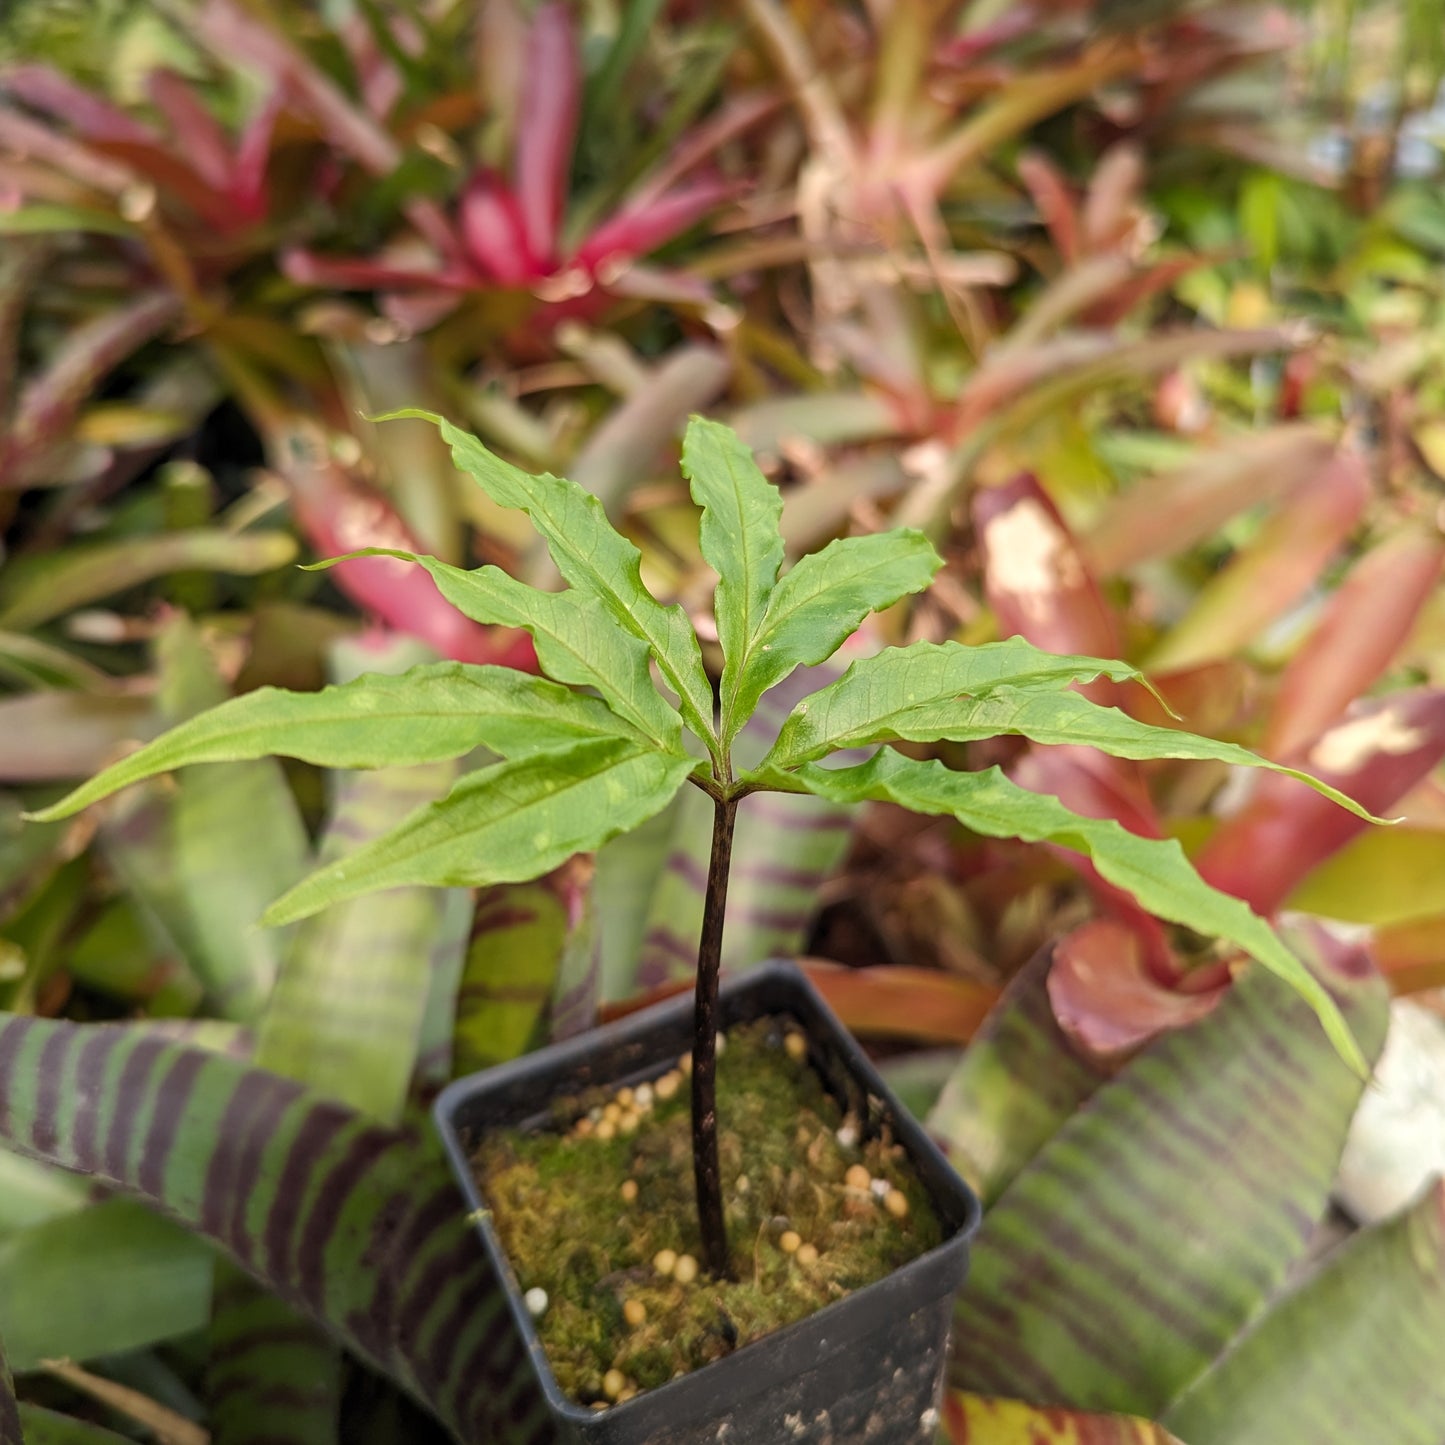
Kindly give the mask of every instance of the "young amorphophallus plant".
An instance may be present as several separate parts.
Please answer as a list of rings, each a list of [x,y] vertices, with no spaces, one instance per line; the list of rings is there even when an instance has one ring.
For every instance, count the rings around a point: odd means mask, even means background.
[[[919,813],[948,815],[979,834],[1053,843],[1088,854],[1101,875],[1160,917],[1235,944],[1290,982],[1311,1004],[1341,1054],[1362,1071],[1360,1054],[1332,999],[1258,915],[1200,880],[1177,841],[1145,839],[1013,784],[998,768],[963,773],[885,746],[1017,734],[1041,743],[1086,745],[1129,758],[1207,759],[1291,773],[1359,813],[1341,793],[1234,745],[1142,723],[1071,688],[1092,679],[1144,680],[1124,661],[1044,653],[1017,638],[981,645],[916,643],[867,656],[794,708],[756,768],[736,769],[732,746],[765,693],[801,667],[825,662],[870,614],[926,589],[942,562],[922,533],[904,530],[838,540],[784,570],[780,495],[728,427],[694,417],[685,438],[682,464],[701,514],[701,553],[718,574],[714,615],[724,666],[715,686],[686,612],[657,602],[641,581],[639,550],[610,526],[598,501],[571,481],[522,472],[443,419],[408,411],[438,425],[457,462],[497,504],[527,512],[568,587],[544,593],[489,565],[469,572],[424,556],[389,552],[397,568],[424,566],[446,599],[473,620],[530,631],[546,679],[495,666],[441,662],[302,694],[268,687],[227,702],[156,739],[34,817],[61,819],[127,785],[185,765],[282,754],[336,769],[419,764],[488,749],[502,760],[473,771],[382,838],[312,874],[269,908],[265,923],[288,924],[348,897],[400,885],[477,886],[534,878],[648,820],[688,783],[712,798],[715,819],[697,966],[691,1076],[693,1162],[703,1267],[717,1277],[729,1272],[717,1144],[716,1061],[718,979],[734,824],[738,807],[754,792],[810,793],[840,804],[887,800]],[[830,753],[875,746],[866,762],[829,768]]]

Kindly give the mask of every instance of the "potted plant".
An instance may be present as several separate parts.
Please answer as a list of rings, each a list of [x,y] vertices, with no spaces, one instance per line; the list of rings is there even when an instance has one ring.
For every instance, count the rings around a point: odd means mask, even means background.
[[[1202,883],[1176,842],[1146,839],[1014,785],[997,769],[960,773],[880,745],[1021,735],[1042,743],[1087,744],[1133,758],[1206,758],[1294,773],[1234,745],[1141,723],[1070,688],[1097,677],[1143,682],[1126,662],[1044,653],[1015,638],[980,646],[917,643],[865,658],[793,709],[757,767],[734,768],[733,741],[769,687],[831,656],[869,614],[924,589],[942,562],[922,534],[906,530],[839,540],[782,572],[781,497],[728,428],[695,417],[684,440],[683,465],[701,513],[701,553],[718,574],[714,612],[723,665],[715,694],[694,627],[680,608],[660,605],[642,584],[638,550],[609,526],[598,500],[568,481],[522,473],[440,418],[429,417],[493,502],[527,511],[569,587],[543,593],[490,566],[469,572],[407,553],[376,554],[426,568],[445,597],[475,621],[527,629],[549,680],[494,666],[440,663],[305,694],[262,688],[185,722],[35,816],[60,819],[130,783],[188,764],[282,754],[330,767],[392,766],[458,757],[482,747],[500,755],[384,836],[311,875],[268,909],[264,922],[287,924],[349,897],[402,884],[473,886],[532,878],[654,816],[689,782],[713,799],[714,828],[692,1016],[675,1003],[452,1088],[440,1102],[441,1126],[502,1278],[512,1283],[512,1312],[564,1437],[617,1441],[928,1440],[953,1294],[978,1206],[798,975],[775,966],[720,997],[718,972],[734,821],[739,805],[754,792],[812,793],[841,804],[880,800],[954,818],[981,834],[1049,841],[1087,853],[1102,876],[1162,918],[1232,942],[1287,979],[1310,1002],[1339,1051],[1361,1071],[1360,1053],[1332,998],[1255,913]],[[873,1203],[874,1178],[828,1182],[857,1193],[857,1216],[920,1213],[914,1260],[752,1348],[724,1307],[712,1326],[726,1359],[637,1394],[625,1378],[600,1399],[566,1398],[543,1351],[534,1315],[547,1309],[507,1261],[495,1199],[473,1176],[478,1135],[544,1123],[552,1141],[602,1131],[608,1105],[682,1061],[690,1071],[688,1126],[702,1296],[714,1301],[746,1255],[757,1277],[817,1266],[784,1220],[768,1220],[745,1248],[729,1244],[716,1089],[719,1024],[746,1026],[758,1049],[799,1066],[819,1146],[873,1147],[872,1161],[900,1174]],[[827,768],[830,753],[876,747],[865,762]],[[672,1250],[669,1288],[692,1285]],[[847,1115],[837,1129],[822,1123],[831,1107]],[[1343,805],[1361,811],[1336,791],[1307,779]],[[599,1159],[577,1150],[584,1175]],[[637,1327],[624,1309],[615,1327]]]

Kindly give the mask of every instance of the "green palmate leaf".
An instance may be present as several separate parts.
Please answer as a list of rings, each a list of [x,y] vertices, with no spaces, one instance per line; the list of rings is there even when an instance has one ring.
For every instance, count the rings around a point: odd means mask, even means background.
[[[744,719],[734,718],[733,699],[750,659],[784,555],[780,526],[782,495],[760,472],[750,451],[728,427],[693,416],[684,441],[682,467],[690,481],[692,497],[701,509],[700,543],[703,556],[720,576],[715,597],[715,617],[724,660],[722,695],[725,741]]]
[[[429,556],[371,548],[355,556],[390,556],[417,563],[429,572],[445,599],[475,621],[525,629],[533,636],[542,669],[559,682],[595,688],[619,716],[655,745],[671,750],[680,746],[681,723],[677,714],[652,684],[649,668],[651,654],[645,641],[617,626],[577,589],[556,593],[536,590],[493,565],[466,572]],[[322,565],[329,566],[348,559],[339,558]]]
[[[599,501],[574,483],[545,474],[535,477],[493,455],[474,437],[434,414],[409,409],[391,415],[432,420],[452,449],[454,464],[471,475],[496,504],[524,510],[546,543],[558,569],[568,583],[616,625],[648,645],[665,680],[678,697],[683,716],[702,739],[712,737],[713,698],[695,633],[680,606],[663,607],[641,583],[639,550],[612,528]]]
[[[779,581],[749,652],[749,666],[739,682],[734,711],[739,722],[749,716],[762,694],[788,676],[797,666],[815,665],[831,657],[867,616],[925,588],[942,562],[923,534],[905,529],[884,534],[835,540],[819,552],[804,557]]]
[[[1105,677],[1115,681],[1143,680],[1137,669],[1124,662],[1044,652],[1017,636],[1003,641],[973,647],[951,642],[890,648],[852,663],[841,678],[802,701],[785,722],[763,766],[787,767],[821,758],[833,750],[891,739],[890,729],[896,722],[909,727],[930,708],[947,725],[966,726],[958,711],[962,703],[981,700],[1001,688],[1062,690],[1070,683]],[[929,739],[952,735],[934,732]]]
[[[209,1316],[213,1262],[212,1251],[171,1223],[132,1201],[114,1199],[31,1227],[0,1245],[0,1328],[14,1369],[30,1372],[51,1358],[86,1359],[138,1349],[203,1326]]]
[[[430,1405],[466,1445],[539,1445],[547,1430],[531,1371],[506,1319],[505,1298],[466,1218],[466,1208],[430,1136],[384,1128],[327,1098],[274,1074],[125,1027],[76,1025],[0,1015],[0,1138],[29,1156],[91,1175],[99,1183],[134,1193],[221,1246],[285,1301],[323,1323],[348,1348]]]
[[[1300,1001],[1267,970],[1245,972],[1206,1019],[1160,1037],[1064,1122],[995,1202],[974,1242],[970,1278],[957,1304],[955,1380],[964,1389],[1083,1409],[1119,1411],[1157,1418],[1221,1353],[1303,1257],[1325,1209],[1362,1082],[1343,1065]],[[1381,979],[1349,957],[1319,973],[1372,1059],[1383,1044],[1389,996]],[[1192,1445],[1238,1445],[1231,1433],[1203,1438],[1170,1414],[1164,1421]],[[1312,1429],[1285,1427],[1273,1441],[1317,1440]],[[1290,1336],[1291,1370],[1309,1356],[1303,1338]],[[1366,1428],[1362,1438],[1402,1439]],[[1292,1382],[1291,1405],[1308,1392]]]
[[[280,925],[307,916],[335,902],[377,890],[407,884],[473,886],[525,880],[554,869],[575,853],[592,851],[608,839],[640,823],[665,806],[695,766],[692,758],[655,752],[625,739],[579,743],[569,750],[502,763],[464,777],[446,797],[421,810],[380,839],[305,880],[268,909],[264,922]]]
[[[952,815],[967,827],[984,835],[1050,843],[1087,853],[1103,878],[1132,894],[1142,906],[1159,917],[1235,944],[1291,984],[1313,1007],[1331,1040],[1354,1069],[1364,1074],[1364,1058],[1331,997],[1264,920],[1237,899],[1213,889],[1200,878],[1176,840],[1152,840],[1130,833],[1115,821],[1078,816],[1052,796],[1035,794],[1014,784],[997,768],[975,773],[953,772],[937,762],[917,762],[886,749],[860,766],[832,771],[810,763],[791,775],[810,791],[839,802],[890,801],[919,813]]]
[[[914,647],[880,655],[886,666],[872,672],[859,662],[841,681],[809,701],[787,721],[770,762],[776,766],[789,766],[819,758],[842,747],[894,741],[970,741],[1015,734],[1043,744],[1090,746],[1121,758],[1206,760],[1267,769],[1300,780],[1348,810],[1371,821],[1381,821],[1337,789],[1300,770],[1275,763],[1237,745],[1138,721],[1116,708],[1099,706],[1075,691],[998,685],[981,696],[935,695],[910,704],[907,659]],[[1094,676],[1125,666],[1098,662]],[[922,657],[926,673],[934,673],[933,657]]]
[[[173,729],[84,784],[56,804],[33,815],[42,822],[64,817],[135,782],[194,763],[238,761],[280,754],[330,768],[372,768],[429,763],[456,758],[484,746],[506,757],[521,757],[562,748],[584,740],[619,736],[626,729],[602,702],[511,668],[445,662],[418,666],[397,677],[374,673],[310,694],[265,687],[223,703]]]
[[[1445,1436],[1445,1377],[1441,1351],[1445,1333],[1445,1195],[1437,1182],[1404,1215],[1346,1241],[1312,1278],[1278,1304],[1165,1415],[1169,1425],[1195,1445],[1273,1445],[1286,1440],[1308,1440],[1313,1445],[1351,1445],[1371,1439],[1396,1445],[1437,1445]]]

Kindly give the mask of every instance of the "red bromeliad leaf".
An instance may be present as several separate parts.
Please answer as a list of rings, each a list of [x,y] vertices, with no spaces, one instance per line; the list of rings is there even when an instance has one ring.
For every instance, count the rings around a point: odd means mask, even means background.
[[[264,426],[269,451],[290,488],[298,522],[320,556],[327,558],[375,546],[410,552],[423,550],[390,503],[351,478],[328,454],[323,443],[294,426],[273,419]],[[462,662],[495,663],[535,671],[535,657],[530,640],[521,634],[476,624],[446,602],[425,570],[391,557],[365,557],[340,563],[330,572],[344,592],[365,609],[398,630],[425,642],[443,657]]]
[[[1156,648],[1148,660],[1149,669],[1185,667],[1228,655],[1248,646],[1317,582],[1324,568],[1357,526],[1370,496],[1369,474],[1361,456],[1340,452],[1320,475],[1299,485],[1263,527],[1256,538],[1202,588],[1190,611]]]
[[[1057,943],[1047,986],[1054,1014],[1065,1033],[1092,1054],[1105,1059],[1132,1052],[1158,1034],[1194,1022],[1211,1012],[1224,994],[1220,986],[1201,993],[1184,992],[1161,983],[1150,968],[1138,928],[1116,919],[1097,919],[1074,930]]]
[[[529,252],[549,270],[559,260],[557,243],[567,190],[580,103],[580,63],[567,6],[551,0],[537,9],[528,38],[525,73],[515,147],[513,183],[521,215],[523,233]]]
[[[1438,537],[1407,530],[1376,546],[1358,562],[1331,599],[1317,627],[1284,671],[1263,744],[1265,754],[1277,757],[1293,753],[1310,743],[1383,673],[1410,634],[1445,568],[1445,545]]]
[[[234,165],[231,171],[228,192],[236,203],[248,215],[260,220],[269,210],[267,171],[276,121],[284,107],[283,99],[278,89],[272,92],[262,103],[243,129],[237,145]]]
[[[1070,265],[1079,258],[1080,248],[1078,206],[1071,187],[1051,159],[1041,151],[1027,151],[1020,156],[1016,168],[1038,211],[1062,259]],[[1026,6],[1017,6],[1012,14],[1026,13]]]
[[[856,969],[815,959],[803,959],[801,967],[851,1032],[870,1038],[897,1038],[928,1044],[968,1044],[999,997],[997,988],[932,968],[891,965]]]
[[[1327,437],[1312,426],[1286,426],[1238,438],[1191,459],[1185,466],[1130,489],[1106,506],[1083,541],[1083,551],[1100,576],[1111,577],[1150,559],[1173,555],[1208,537],[1235,516],[1254,505],[1272,500],[1298,485],[1307,484],[1328,462],[1333,450]]]
[[[381,288],[464,290],[476,285],[474,277],[453,270],[441,271],[413,270],[380,262],[330,257],[301,248],[293,248],[283,253],[280,268],[288,278],[298,284],[352,290],[372,290]]]
[[[1211,884],[1248,902],[1257,912],[1268,914],[1280,908],[1309,871],[1361,831],[1365,823],[1289,778],[1261,775],[1244,809],[1225,821],[1195,859],[1199,872]],[[1445,757],[1445,690],[1421,690],[1370,701],[1350,710],[1343,721],[1323,734],[1301,758],[1300,766],[1354,798],[1372,813],[1384,814]]]
[[[1046,651],[1114,658],[1121,652],[1117,625],[1057,508],[1034,476],[1024,473],[1002,487],[980,489],[973,503],[973,519],[983,557],[987,599],[998,619],[1000,635],[1019,635]],[[1095,692],[1086,690],[1095,701],[1109,701]]]
[[[220,192],[228,189],[233,163],[229,137],[206,106],[201,101],[187,80],[172,71],[157,69],[149,75],[148,86],[152,100],[168,121],[172,136],[191,169],[213,190]]]
[[[463,192],[459,206],[459,224],[467,253],[482,273],[504,286],[520,286],[544,276],[550,268],[542,262],[529,241],[521,202],[494,172],[483,170],[473,176]]]

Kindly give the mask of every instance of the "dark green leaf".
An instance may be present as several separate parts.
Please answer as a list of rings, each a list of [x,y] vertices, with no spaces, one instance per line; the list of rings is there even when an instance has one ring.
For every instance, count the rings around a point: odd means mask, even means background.
[[[25,1445],[134,1445],[130,1437],[121,1435],[97,1425],[82,1421],[35,1405],[21,1404],[20,1419],[24,1429]],[[10,1439],[0,1425],[0,1445],[9,1445]]]
[[[464,777],[446,797],[426,807],[388,834],[302,882],[267,911],[265,922],[284,925],[340,900],[405,884],[472,886],[525,880],[550,871],[577,853],[590,851],[656,813],[668,802],[695,766],[691,758],[658,753],[628,741],[614,740],[580,743],[567,751],[504,762]]]
[[[1366,1072],[1360,1051],[1329,995],[1265,921],[1240,901],[1208,886],[1190,864],[1177,840],[1153,840],[1130,833],[1114,820],[1086,818],[1072,812],[1054,797],[1030,792],[1013,783],[997,768],[975,773],[953,772],[937,762],[917,762],[885,749],[862,766],[832,771],[810,763],[793,774],[808,790],[840,802],[890,801],[920,813],[952,815],[972,830],[990,836],[1045,842],[1087,853],[1104,879],[1131,893],[1143,907],[1162,918],[1236,944],[1288,982],[1310,1003],[1342,1057],[1363,1076]]]

